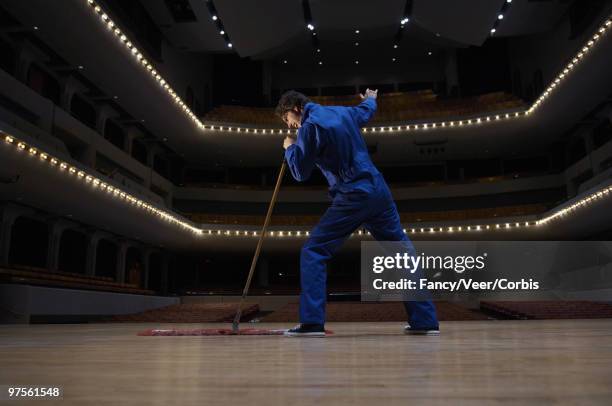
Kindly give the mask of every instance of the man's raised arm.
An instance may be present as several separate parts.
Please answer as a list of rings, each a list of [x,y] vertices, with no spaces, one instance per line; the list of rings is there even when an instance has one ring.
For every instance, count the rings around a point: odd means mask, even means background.
[[[368,123],[376,111],[377,105],[376,101],[377,97],[377,90],[366,89],[365,94],[360,94],[362,101],[359,105],[355,107],[351,107],[351,113],[355,120],[358,126],[361,127]]]

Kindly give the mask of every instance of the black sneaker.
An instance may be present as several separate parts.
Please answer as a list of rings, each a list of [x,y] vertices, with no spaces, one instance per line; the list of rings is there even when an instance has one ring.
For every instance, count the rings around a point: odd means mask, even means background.
[[[307,324],[299,324],[293,328],[285,331],[284,335],[288,337],[325,337],[325,332],[324,325],[318,324]]]
[[[408,325],[404,327],[404,334],[411,335],[435,336],[439,336],[440,332],[438,327],[432,328],[414,328],[409,325]]]

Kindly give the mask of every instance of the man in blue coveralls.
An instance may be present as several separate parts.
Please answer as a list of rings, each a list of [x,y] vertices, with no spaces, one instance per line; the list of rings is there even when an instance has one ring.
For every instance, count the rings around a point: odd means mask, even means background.
[[[323,106],[313,103],[303,94],[290,90],[281,96],[276,112],[290,129],[298,129],[297,138],[285,137],[284,144],[286,161],[294,178],[298,181],[308,180],[314,167],[319,168],[329,183],[329,193],[333,201],[301,250],[300,263],[301,290],[300,299],[300,324],[286,332],[286,336],[325,337],[326,264],[347,238],[363,224],[377,241],[410,241],[402,228],[396,206],[384,178],[371,161],[360,130],[372,117],[376,109],[377,90],[367,89],[361,103],[356,107]],[[431,301],[408,301],[404,303],[410,324],[404,328],[406,334],[439,335],[438,322],[435,307]]]

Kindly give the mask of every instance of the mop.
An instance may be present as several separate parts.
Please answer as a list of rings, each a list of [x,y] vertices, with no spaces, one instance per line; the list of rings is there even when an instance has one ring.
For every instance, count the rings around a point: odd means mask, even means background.
[[[232,329],[152,329],[139,332],[138,335],[143,336],[198,336],[221,335],[282,335],[286,330],[282,329],[278,330],[260,329],[239,329],[239,325],[242,314],[242,307],[246,298],[251,282],[268,226],[286,168],[286,161],[283,159],[280,171],[274,190],[263,226],[245,285],[242,294],[232,325]]]

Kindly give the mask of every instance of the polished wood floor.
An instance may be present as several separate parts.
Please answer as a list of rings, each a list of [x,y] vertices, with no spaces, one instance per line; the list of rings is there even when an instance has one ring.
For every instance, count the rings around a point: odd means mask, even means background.
[[[0,325],[0,385],[61,385],[64,389],[64,400],[20,401],[14,404],[101,405],[357,405],[502,404],[612,404],[612,319],[602,320],[507,321],[443,322],[441,337],[403,336],[398,323],[331,323],[327,326],[337,334],[324,339],[303,339],[274,336],[214,337],[140,337],[135,333],[146,328],[167,327],[199,328],[222,325],[93,324],[87,325]],[[256,324],[263,328],[285,328],[280,324]]]

